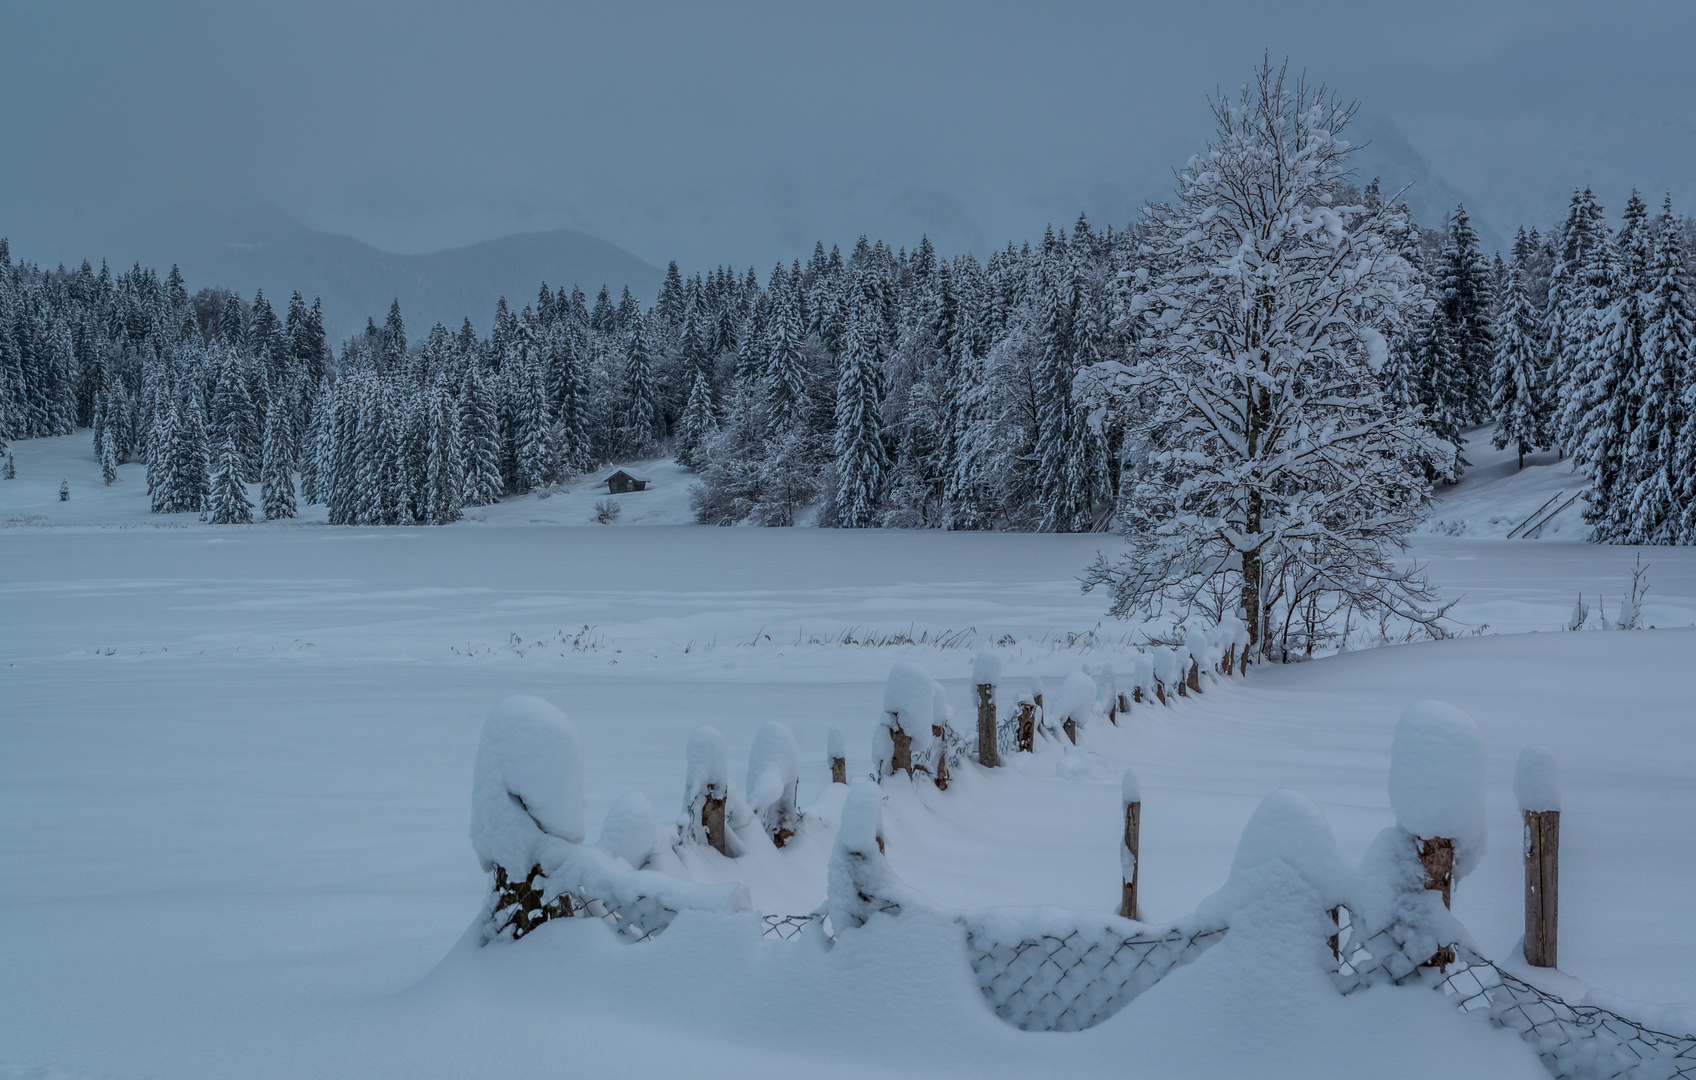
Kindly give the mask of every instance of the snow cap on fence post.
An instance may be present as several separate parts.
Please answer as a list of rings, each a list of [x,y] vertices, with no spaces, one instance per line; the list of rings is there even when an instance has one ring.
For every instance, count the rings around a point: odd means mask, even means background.
[[[544,835],[579,844],[585,836],[584,782],[581,749],[574,727],[558,708],[539,698],[523,695],[506,698],[490,712],[482,732],[474,768],[471,837],[476,852],[486,872],[501,866],[512,874],[523,876],[536,861],[535,845]]]
[[[792,732],[785,724],[769,720],[760,728],[751,747],[745,794],[767,834],[778,848],[783,846],[799,825],[798,789],[800,773],[800,753]]]
[[[831,725],[827,733],[827,762],[830,768],[833,783],[846,784],[846,738],[840,726]]]
[[[903,887],[885,860],[881,824],[882,789],[872,782],[859,782],[852,787],[845,801],[828,868],[826,904],[833,927],[837,933],[863,926],[872,915],[880,913],[899,914]]]
[[[1560,807],[1559,774],[1555,756],[1547,746],[1531,745],[1523,749],[1517,760],[1514,779],[1514,791],[1520,810],[1527,812],[1559,811]]]
[[[910,772],[927,759],[936,707],[932,678],[920,666],[908,660],[894,664],[887,681],[875,749],[880,778],[893,776],[896,771]]]
[[[728,754],[724,738],[716,728],[704,725],[694,729],[688,742],[684,822],[686,838],[699,842],[703,841],[723,854],[732,854],[727,834],[727,804],[729,795]]]
[[[1078,727],[1087,723],[1096,700],[1096,688],[1094,680],[1086,672],[1078,671],[1069,675],[1062,686],[1060,707],[1058,714],[1064,729],[1071,743],[1076,744]]]
[[[1428,699],[1411,703],[1397,723],[1392,739],[1389,796],[1398,823],[1405,831],[1422,840],[1445,838],[1454,843],[1454,877],[1463,878],[1477,865],[1484,852],[1487,826],[1484,789],[1486,766],[1485,744],[1480,728],[1470,715],[1446,702]]]
[[[974,659],[972,679],[974,685],[998,685],[1002,678],[1002,663],[1000,657],[990,651],[978,652]]]

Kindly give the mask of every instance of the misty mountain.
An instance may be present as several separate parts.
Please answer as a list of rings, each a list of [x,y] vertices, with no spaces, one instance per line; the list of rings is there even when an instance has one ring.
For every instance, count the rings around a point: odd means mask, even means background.
[[[1441,228],[1446,218],[1463,202],[1484,251],[1506,251],[1515,223],[1503,216],[1496,207],[1483,205],[1462,193],[1434,168],[1427,156],[1411,142],[1395,123],[1380,114],[1361,112],[1351,124],[1345,136],[1357,147],[1352,163],[1361,188],[1375,176],[1381,179],[1381,187],[1386,197],[1406,187],[1402,197],[1416,222],[1426,228]],[[1525,224],[1545,226],[1545,222],[1529,222]]]
[[[645,304],[653,303],[664,272],[611,243],[568,229],[518,234],[428,254],[386,253],[353,238],[312,230],[279,211],[249,208],[201,215],[162,231],[158,240],[141,245],[161,271],[176,262],[192,289],[215,284],[233,288],[249,301],[260,286],[281,313],[292,290],[322,298],[326,328],[333,343],[361,330],[369,316],[381,323],[392,300],[398,298],[411,335],[420,336],[437,320],[454,329],[468,315],[480,333],[487,333],[497,301],[503,294],[515,309],[533,303],[542,281],[551,287],[579,285],[592,300],[602,283],[608,285],[615,300],[626,283]]]

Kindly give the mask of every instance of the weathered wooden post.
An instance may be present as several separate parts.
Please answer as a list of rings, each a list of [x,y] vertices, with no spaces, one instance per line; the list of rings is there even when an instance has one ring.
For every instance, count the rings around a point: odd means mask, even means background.
[[[1560,819],[1558,770],[1553,753],[1546,747],[1538,745],[1525,748],[1518,759],[1514,785],[1516,798],[1524,818],[1524,931],[1523,952],[1528,964],[1539,967],[1557,968],[1558,896],[1558,856]]]
[[[832,783],[847,784],[846,768],[845,737],[841,727],[831,726],[827,735],[827,747]]]
[[[1036,722],[1036,704],[1027,698],[1020,701],[1015,723],[1017,748],[1020,752],[1033,753]]]
[[[1124,816],[1124,829],[1121,851],[1122,877],[1122,895],[1120,915],[1128,919],[1138,919],[1137,895],[1140,847],[1140,821],[1141,801],[1139,784],[1134,773],[1127,769],[1122,776],[1122,804]]]
[[[999,766],[997,738],[997,717],[996,686],[1000,682],[1001,666],[999,659],[991,653],[981,653],[975,658],[973,678],[976,694],[977,715],[978,759],[980,765],[991,768]]]

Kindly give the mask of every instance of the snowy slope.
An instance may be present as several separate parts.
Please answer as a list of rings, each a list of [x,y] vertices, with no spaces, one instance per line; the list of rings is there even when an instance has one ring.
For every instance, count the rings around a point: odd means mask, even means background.
[[[1232,954],[1163,983],[1106,1024],[1074,1036],[1023,1035],[982,1005],[958,942],[920,926],[825,955],[749,940],[743,923],[679,925],[649,946],[616,946],[593,924],[557,925],[499,954],[455,949],[486,888],[468,840],[471,765],[484,715],[508,693],[536,693],[569,712],[583,744],[591,838],[616,798],[640,790],[667,820],[681,805],[688,733],[704,722],[725,732],[737,780],[761,723],[787,722],[801,744],[803,803],[825,791],[828,727],[847,731],[850,773],[865,774],[889,666],[911,658],[941,680],[963,716],[974,647],[1000,638],[1010,681],[1127,656],[1099,598],[1078,595],[1075,576],[1105,538],[795,529],[593,528],[561,532],[531,523],[580,524],[600,494],[590,486],[479,510],[487,520],[446,528],[217,527],[148,516],[138,475],[101,489],[83,436],[17,444],[19,478],[1,485],[0,617],[0,1067],[116,1077],[565,1075],[1036,1075],[1144,1068],[1149,1075],[1542,1075],[1523,1044],[1419,990],[1376,990],[1344,1000],[1290,987]],[[1564,773],[1562,963],[1568,975],[1630,1000],[1696,1002],[1696,729],[1688,720],[1696,685],[1696,622],[1696,558],[1684,550],[1653,550],[1647,632],[1557,633],[1578,592],[1620,594],[1634,553],[1581,544],[1430,535],[1414,547],[1478,638],[1370,650],[1273,670],[1085,736],[1093,758],[1037,762],[936,793],[892,798],[885,826],[893,868],[940,906],[1044,905],[1109,912],[1118,904],[1119,769],[1134,765],[1143,788],[1143,902],[1150,919],[1182,916],[1224,882],[1241,828],[1264,794],[1292,786],[1314,798],[1352,859],[1391,818],[1385,785],[1391,726],[1410,699],[1439,695],[1478,717],[1488,744],[1489,851],[1456,893],[1455,910],[1489,955],[1510,957],[1519,931],[1520,887],[1512,765],[1527,742],[1553,747]],[[760,911],[809,911],[824,896],[822,836],[752,860],[691,855],[697,878],[744,881]],[[655,490],[623,497],[623,520],[686,520],[685,477],[650,463]],[[1458,485],[1440,506],[1513,500],[1516,476]],[[1418,1054],[1434,1040],[1446,1048],[1439,1069]],[[924,644],[863,645],[899,633]]]

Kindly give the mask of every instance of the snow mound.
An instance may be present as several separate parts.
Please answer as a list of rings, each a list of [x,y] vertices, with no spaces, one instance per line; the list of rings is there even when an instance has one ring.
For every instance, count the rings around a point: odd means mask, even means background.
[[[578,844],[585,836],[584,785],[582,755],[576,731],[560,709],[541,699],[523,695],[506,698],[489,715],[481,737],[474,769],[471,835],[473,846],[486,872],[498,865],[520,875],[536,863],[536,842],[546,835]]]
[[[1542,745],[1531,745],[1522,750],[1517,761],[1514,778],[1514,793],[1520,809],[1528,812],[1558,811],[1560,807],[1559,777],[1558,766],[1552,750]]]
[[[1400,827],[1418,838],[1447,837],[1455,842],[1455,878],[1467,876],[1483,855],[1486,836],[1485,782],[1486,760],[1482,731],[1470,715],[1448,703],[1428,699],[1411,703],[1396,725],[1392,739],[1389,790],[1391,805]]]
[[[662,834],[654,808],[647,796],[639,792],[630,792],[618,799],[608,811],[596,846],[609,854],[623,859],[634,869],[643,869],[663,845]]]

